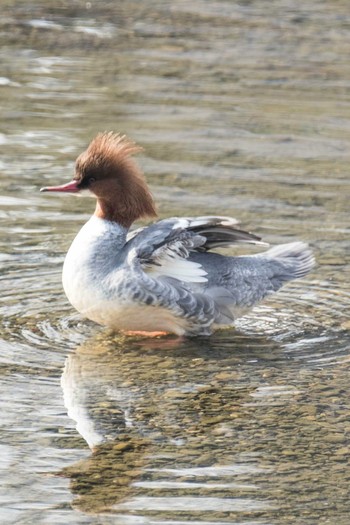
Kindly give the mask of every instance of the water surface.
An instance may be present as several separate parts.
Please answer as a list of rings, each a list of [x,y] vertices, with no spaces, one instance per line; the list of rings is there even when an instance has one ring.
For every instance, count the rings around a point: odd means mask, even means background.
[[[268,2],[185,1],[53,3],[43,0],[30,3],[3,2],[0,37],[2,126],[0,136],[0,277],[1,283],[0,390],[1,394],[0,459],[3,481],[0,494],[2,523],[217,525],[221,523],[259,525],[349,523],[349,345],[350,254],[349,245],[350,15],[346,1]],[[313,245],[318,266],[307,278],[293,283],[238,322],[236,328],[205,339],[180,340],[172,336],[153,340],[128,338],[102,330],[75,313],[63,295],[60,269],[71,240],[93,210],[93,200],[38,194],[40,186],[70,181],[76,157],[97,131],[112,130],[127,133],[145,148],[139,159],[159,205],[159,215],[230,214],[272,244],[301,239]]]

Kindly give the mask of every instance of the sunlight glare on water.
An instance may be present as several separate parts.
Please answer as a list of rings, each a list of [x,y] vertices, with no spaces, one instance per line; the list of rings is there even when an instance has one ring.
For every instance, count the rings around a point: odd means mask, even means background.
[[[2,121],[0,136],[0,284],[1,288],[0,383],[2,423],[0,427],[1,523],[160,525],[216,525],[223,523],[252,525],[313,524],[349,522],[349,356],[350,248],[349,244],[350,16],[347,1],[309,0],[300,5],[292,1],[226,1],[76,2],[37,0],[29,4],[5,0],[2,7],[0,40]],[[38,194],[41,186],[71,181],[76,156],[99,130],[125,132],[145,149],[139,159],[158,203],[160,216],[231,215],[272,245],[299,239],[311,243],[318,265],[307,278],[291,283],[236,324],[236,329],[220,332],[207,339],[180,340],[172,336],[149,340],[112,334],[81,318],[69,305],[62,290],[61,273],[64,256],[74,236],[93,211],[92,199]]]

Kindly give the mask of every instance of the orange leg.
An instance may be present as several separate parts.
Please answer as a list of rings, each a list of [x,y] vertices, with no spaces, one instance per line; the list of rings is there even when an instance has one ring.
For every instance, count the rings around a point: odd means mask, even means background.
[[[124,334],[130,336],[134,336],[153,337],[157,337],[161,336],[168,335],[168,332],[160,331],[123,331]]]

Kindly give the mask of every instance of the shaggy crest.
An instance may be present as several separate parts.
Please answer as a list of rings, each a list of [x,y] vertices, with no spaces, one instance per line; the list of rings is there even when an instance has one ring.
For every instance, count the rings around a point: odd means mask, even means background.
[[[130,170],[131,164],[135,174],[139,175],[139,171],[136,164],[131,161],[130,157],[134,154],[141,152],[142,148],[126,137],[126,135],[122,135],[112,132],[104,132],[98,134],[91,142],[88,147],[78,158],[76,162],[76,172],[83,178],[84,172],[90,170],[103,170],[108,169],[110,170],[114,168],[118,171],[127,166]]]
[[[98,134],[91,142],[87,150],[88,153],[92,155],[99,155],[107,157],[112,160],[124,159],[143,150],[143,149],[131,140],[127,138],[127,136],[112,132],[103,132]]]

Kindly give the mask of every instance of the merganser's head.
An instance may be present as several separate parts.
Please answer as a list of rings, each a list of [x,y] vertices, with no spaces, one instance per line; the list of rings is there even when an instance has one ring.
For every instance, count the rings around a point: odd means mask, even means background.
[[[107,220],[111,220],[128,227],[136,220],[145,217],[155,217],[156,213],[154,202],[146,183],[144,176],[131,156],[142,149],[123,135],[116,134],[112,132],[106,132],[97,134],[86,150],[77,157],[75,175],[72,181],[60,186],[44,187],[40,191],[62,192],[69,193],[79,193],[84,190],[88,190],[97,198],[96,215]]]

